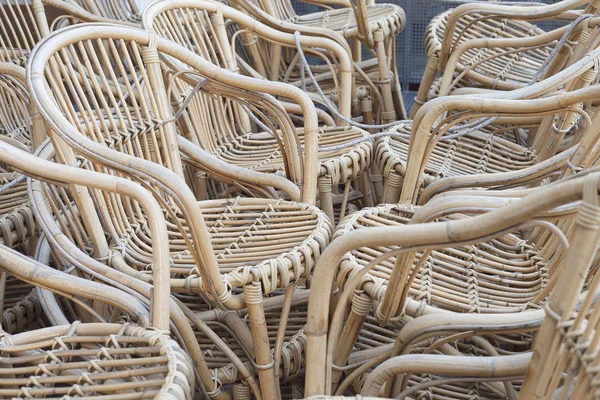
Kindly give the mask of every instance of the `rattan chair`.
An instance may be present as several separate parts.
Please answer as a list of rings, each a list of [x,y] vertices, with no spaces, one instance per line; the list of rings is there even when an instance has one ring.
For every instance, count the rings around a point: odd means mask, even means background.
[[[391,353],[392,358],[376,367],[367,379],[362,394],[375,396],[384,383],[388,386],[395,382],[392,393],[396,399],[416,395],[416,390],[407,385],[406,379],[413,374],[426,374],[434,379],[429,386],[451,382],[497,382],[521,375],[526,375],[519,394],[512,392],[509,397],[526,399],[537,398],[597,398],[594,379],[597,360],[597,310],[599,276],[595,274],[590,278],[598,242],[598,174],[591,174],[585,177],[569,180],[554,187],[560,187],[562,200],[573,200],[583,197],[583,202],[574,224],[569,247],[564,260],[570,267],[561,271],[559,282],[550,295],[543,309],[524,314],[529,319],[522,319],[520,329],[539,330],[534,341],[533,353],[487,357],[459,357],[440,355],[406,354],[406,345],[433,335],[441,336],[489,332],[514,329],[516,320],[511,322],[501,320],[485,321],[475,315],[467,315],[460,320],[439,316],[426,316],[409,323],[405,328],[411,331],[398,338]]]
[[[358,65],[357,74],[359,70],[370,91],[374,83],[378,86],[371,95],[382,98],[378,100],[381,117],[384,121],[392,121],[406,116],[398,77],[396,71],[396,55],[394,51],[396,36],[404,29],[405,15],[401,8],[393,4],[377,4],[367,1],[348,2],[344,1],[324,2],[320,1],[312,3],[325,7],[326,11],[303,15],[297,15],[289,1],[251,1],[241,0],[234,3],[264,23],[290,33],[299,32],[305,35],[328,37],[340,43],[344,39],[348,41],[355,61]],[[376,62],[372,59],[362,63],[361,44],[375,54]],[[276,63],[280,58],[276,49],[270,62],[275,68],[279,68]],[[342,6],[332,10],[331,5]]]
[[[376,145],[375,160],[385,179],[383,202],[390,203],[401,201],[416,202],[421,190],[441,178],[513,171],[517,171],[544,161],[563,149],[566,144],[563,140],[579,140],[584,129],[582,125],[584,120],[589,121],[586,111],[569,111],[553,106],[545,108],[546,114],[535,114],[534,107],[559,97],[539,98],[558,88],[569,90],[585,87],[595,80],[594,60],[598,55],[598,51],[594,50],[569,67],[542,81],[513,91],[499,93],[464,96],[447,96],[433,100],[421,109],[414,120],[402,121],[389,131],[394,135],[381,138]],[[504,98],[507,102],[507,109],[500,106]],[[581,133],[571,135],[575,130]],[[441,122],[436,121],[442,115]]]
[[[325,379],[332,379],[330,368],[336,359],[350,350],[357,332],[371,306],[371,299],[378,299],[377,318],[384,323],[401,314],[416,317],[433,313],[432,328],[446,320],[451,324],[454,317],[458,324],[461,317],[459,313],[486,313],[488,317],[472,317],[482,323],[496,324],[495,333],[500,333],[507,326],[499,322],[504,320],[518,322],[520,315],[527,320],[527,308],[543,300],[552,289],[560,286],[560,271],[570,271],[561,266],[573,264],[579,253],[564,253],[567,238],[572,245],[579,242],[577,223],[573,226],[573,206],[559,208],[547,214],[538,222],[541,213],[561,204],[567,205],[576,199],[585,178],[574,178],[538,189],[520,199],[500,199],[507,205],[479,216],[466,218],[459,213],[496,208],[498,204],[481,197],[475,201],[460,197],[453,201],[431,202],[419,211],[410,205],[382,206],[347,221],[348,229],[341,225],[338,232],[349,231],[333,241],[320,259],[311,290],[320,294],[309,301],[309,316],[307,328],[307,394],[326,393]],[[327,337],[315,333],[328,329],[326,300],[335,274],[343,290]],[[506,232],[535,227],[534,235],[525,240]],[[371,367],[384,360],[390,353],[375,352],[368,361]],[[352,309],[341,331],[342,316],[351,297]],[[438,218],[445,222],[431,223],[416,223]],[[400,290],[386,290],[387,285],[393,285]],[[336,274],[337,267],[344,258],[340,272]],[[368,227],[368,236],[360,227]],[[398,257],[388,265],[389,257]],[[427,329],[413,332],[427,334]],[[597,185],[597,174],[592,181]],[[488,354],[492,349],[483,347]],[[452,251],[447,247],[453,242]],[[368,390],[365,395],[374,395]]]
[[[264,322],[263,296],[279,289],[286,289],[311,273],[315,260],[329,241],[332,226],[326,216],[314,206],[282,200],[242,198],[203,201],[198,203],[183,179],[183,162],[177,144],[182,142],[176,131],[177,125],[170,108],[161,72],[160,55],[174,57],[208,80],[201,89],[231,90],[235,84],[241,94],[258,88],[295,99],[305,108],[305,176],[301,195],[308,202],[313,202],[316,195],[316,117],[312,103],[302,92],[278,83],[252,80],[219,68],[175,44],[145,31],[113,25],[88,25],[80,24],[47,36],[36,49],[31,59],[28,81],[35,102],[51,130],[61,161],[72,164],[78,161],[70,148],[103,172],[123,174],[149,187],[163,205],[170,233],[171,275],[171,291],[200,295],[212,305],[230,309],[248,308],[251,332],[263,397],[270,397],[275,390],[273,365]],[[78,204],[96,201],[103,219],[116,219],[108,241],[104,233],[90,230],[86,235],[75,239],[97,260],[138,279],[152,282],[150,252],[154,242],[141,225],[130,227],[132,223],[121,219],[136,212],[135,206],[120,206],[118,199],[90,198],[84,195]],[[201,371],[202,383],[211,397],[219,397],[219,389],[206,369]],[[87,76],[86,85],[79,85],[79,76]],[[210,167],[219,174],[220,162]],[[108,212],[122,209],[124,214]],[[80,104],[76,111],[70,104]],[[63,141],[72,147],[59,146]]]
[[[217,65],[235,70],[235,64],[231,57],[233,53],[226,35],[224,19],[233,20],[241,27],[270,38],[279,39],[295,47],[295,41],[292,35],[277,32],[263,25],[240,12],[218,3],[203,1],[184,0],[176,2],[155,2],[144,11],[143,26],[179,43]],[[243,128],[248,121],[248,115],[241,115],[237,124],[220,127],[217,118],[225,119],[218,114],[228,114],[226,110],[213,102],[212,107],[224,110],[212,111],[215,117],[207,119],[207,100],[198,97],[188,109],[190,124],[188,138],[224,161],[243,168],[269,173],[281,174],[285,172],[285,157],[272,133],[267,132],[253,133]],[[320,206],[333,221],[334,215],[332,190],[340,184],[350,185],[353,179],[361,180],[364,199],[370,199],[366,172],[370,165],[372,143],[364,142],[339,150],[318,152],[318,183]],[[345,126],[335,127],[319,126],[319,147],[342,145],[356,139],[367,138],[369,133],[361,129]],[[351,76],[347,57],[342,50],[336,54],[342,64],[340,78],[342,87],[349,87]],[[305,46],[328,47],[336,51],[335,45],[325,39],[306,37],[301,40]],[[349,95],[345,91],[340,99],[340,109],[347,117],[350,113]],[[299,140],[303,143],[304,129],[296,129]],[[182,87],[179,92],[186,94],[190,89]],[[175,71],[183,69],[172,62]],[[341,203],[347,204],[347,196],[343,196]],[[269,126],[262,125],[261,131]]]
[[[540,293],[544,293],[551,284],[554,268],[548,266],[557,245],[543,236],[515,236],[498,247],[493,243],[439,252],[427,253],[426,262],[422,255],[417,264],[420,272],[412,274],[407,287],[401,291],[403,300],[390,300],[393,292],[387,290],[395,279],[405,279],[391,274],[397,264],[409,261],[400,257],[378,262],[361,280],[360,293],[353,301],[354,325],[348,324],[335,364],[345,363],[353,344],[352,339],[359,335],[358,328],[369,312],[372,299],[382,305],[377,310],[377,318],[386,321],[393,315],[403,311],[412,316],[421,314],[426,306],[455,312],[470,313],[496,313],[517,312],[544,298]],[[591,128],[584,134],[580,143],[538,165],[523,169],[517,173],[498,173],[491,179],[484,175],[475,176],[455,182],[450,182],[438,188],[438,192],[460,187],[477,187],[481,184],[496,189],[538,185],[542,182],[557,179],[594,166],[597,158],[596,149],[599,137],[597,128]],[[452,209],[453,199],[465,195],[473,196],[473,192],[449,192],[450,197],[440,198],[437,204],[425,203],[424,209],[408,204],[391,204],[365,209],[348,217],[338,227],[335,237],[342,237],[357,229],[379,226],[393,226],[422,222],[425,210],[434,217],[439,216],[445,207]],[[339,287],[346,287],[364,266],[398,248],[380,246],[358,249],[347,255],[341,264],[336,279]],[[571,216],[567,213],[561,216],[555,214],[553,222],[566,233],[570,226]],[[503,195],[501,191],[495,190],[486,192],[476,191],[482,196],[500,196],[508,201],[519,192],[509,190]],[[578,94],[595,96],[599,89],[595,86],[559,96],[565,98]],[[404,305],[394,311],[380,311],[388,301],[399,301]],[[527,350],[527,339],[518,339]],[[335,385],[340,375],[336,372],[333,381]],[[470,210],[468,206],[460,204],[456,207]],[[517,343],[517,339],[512,338],[509,342]],[[472,208],[477,209],[477,200]],[[588,126],[595,126],[593,120]],[[388,335],[395,335],[387,329]]]
[[[193,369],[187,354],[168,336],[169,322],[169,300],[167,239],[165,222],[160,208],[150,193],[130,181],[77,168],[51,163],[0,141],[0,160],[31,176],[83,190],[87,187],[132,197],[147,214],[150,220],[148,227],[156,240],[153,253],[155,283],[150,313],[139,300],[125,294],[115,294],[118,290],[55,271],[4,246],[0,247],[0,269],[26,282],[55,290],[61,293],[74,293],[98,299],[119,307],[140,319],[141,324],[154,329],[132,325],[102,324],[83,324],[76,322],[71,325],[38,329],[13,335],[3,333],[0,346],[4,355],[0,364],[0,396],[12,398],[70,396],[117,396],[121,398],[137,398],[150,397],[191,399],[193,392]]]
[[[427,27],[425,34],[425,48],[428,56],[428,60],[410,116],[412,119],[425,101],[440,94],[447,94],[450,88],[449,83],[455,78],[454,87],[478,87],[501,90],[512,90],[531,82],[537,71],[536,67],[544,62],[556,43],[557,38],[547,34],[533,23],[527,21],[549,20],[562,17],[572,19],[577,17],[576,8],[587,5],[583,13],[595,14],[600,4],[594,1],[565,0],[549,5],[523,5],[474,3],[462,5],[434,17]],[[551,63],[559,65],[570,55],[566,46]],[[446,78],[444,83],[434,81],[438,72]]]

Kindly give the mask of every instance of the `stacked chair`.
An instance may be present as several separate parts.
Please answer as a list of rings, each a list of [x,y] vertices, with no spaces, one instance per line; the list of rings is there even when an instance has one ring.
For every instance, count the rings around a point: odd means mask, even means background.
[[[322,399],[600,399],[599,367],[600,231],[600,1],[564,0],[548,5],[525,3],[466,3],[435,17],[425,31],[425,49],[429,60],[409,120],[404,110],[394,48],[407,18],[399,6],[362,0],[314,2],[326,11],[297,16],[290,1],[157,0],[143,6],[134,1],[94,0],[5,0],[0,8],[0,398],[205,399],[229,400]],[[563,26],[546,31],[537,26],[539,21],[560,21]]]

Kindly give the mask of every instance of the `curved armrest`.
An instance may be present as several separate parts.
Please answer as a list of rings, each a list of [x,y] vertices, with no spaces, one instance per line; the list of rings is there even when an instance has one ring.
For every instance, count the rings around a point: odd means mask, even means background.
[[[296,24],[288,21],[281,20],[267,13],[248,0],[232,0],[236,5],[263,23],[275,29],[292,34],[297,31],[304,35],[312,35],[324,37],[334,41],[344,48],[351,55],[351,50],[345,38],[340,34],[332,30],[324,28],[314,27]],[[350,7],[350,3],[348,2],[345,7]]]
[[[377,396],[387,380],[397,375],[410,373],[440,375],[459,378],[486,378],[490,381],[501,380],[505,377],[524,376],[531,360],[532,353],[524,353],[516,355],[488,357],[456,356],[437,355],[427,354],[404,355],[393,358],[382,363],[369,374],[361,392],[362,396]]]
[[[273,174],[262,173],[230,164],[218,158],[181,136],[178,136],[178,144],[181,151],[193,160],[194,165],[198,166],[203,169],[210,175],[214,176],[218,179],[229,183],[238,181],[272,187],[283,191],[289,196],[292,201],[300,201],[300,192],[299,188],[287,179]]]
[[[549,176],[553,173],[562,171],[565,167],[569,158],[576,152],[574,147],[544,161],[529,167],[516,171],[450,177],[437,180],[426,187],[419,198],[419,204],[425,204],[433,197],[442,193],[458,189],[475,188],[513,187],[539,181]]]
[[[130,197],[141,204],[148,216],[148,225],[152,235],[155,246],[152,253],[153,263],[153,277],[155,289],[153,299],[153,317],[152,326],[162,330],[169,330],[169,309],[164,307],[170,297],[170,266],[168,242],[168,237],[165,220],[161,208],[151,194],[139,185],[129,180],[87,170],[50,162],[13,147],[0,141],[0,160],[27,175],[54,182],[63,182],[120,194]]]

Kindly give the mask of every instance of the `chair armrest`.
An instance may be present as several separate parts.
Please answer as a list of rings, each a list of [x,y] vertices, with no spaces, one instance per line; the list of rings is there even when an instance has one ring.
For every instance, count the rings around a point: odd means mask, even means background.
[[[425,204],[434,197],[444,192],[451,194],[453,190],[471,188],[507,188],[521,186],[530,184],[551,176],[554,173],[559,173],[566,167],[568,159],[575,153],[575,148],[571,148],[544,161],[529,167],[516,171],[485,174],[469,175],[439,179],[426,187],[419,198],[419,204]]]
[[[243,182],[263,186],[269,186],[283,191],[289,196],[292,201],[300,201],[300,192],[299,188],[287,179],[273,174],[262,173],[230,164],[218,158],[181,136],[178,136],[178,144],[181,152],[191,158],[192,164],[206,171],[209,175],[213,176],[219,180],[227,183],[238,182]]]
[[[26,175],[53,182],[59,182],[97,189],[130,197],[138,202],[144,209],[148,216],[148,225],[156,245],[153,249],[153,277],[155,289],[153,299],[153,317],[152,326],[162,330],[169,330],[169,312],[164,307],[170,297],[170,288],[169,284],[170,274],[168,239],[165,220],[161,208],[150,192],[144,189],[139,185],[129,180],[47,161],[2,142],[0,142],[0,160]]]

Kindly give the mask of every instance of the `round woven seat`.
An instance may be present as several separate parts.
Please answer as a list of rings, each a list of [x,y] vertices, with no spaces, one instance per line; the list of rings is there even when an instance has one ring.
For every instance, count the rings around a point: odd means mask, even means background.
[[[296,24],[329,29],[340,32],[347,38],[353,37],[359,32],[353,10],[349,8],[341,8],[301,15],[296,15],[288,19],[288,21]],[[405,21],[405,13],[403,9],[394,4],[373,4],[366,6],[367,14],[370,27],[372,31],[383,29],[387,35],[396,35],[400,33],[404,27]]]
[[[217,148],[213,151],[217,156],[231,164],[261,172],[285,174],[284,167],[284,161],[281,150],[276,140],[271,134],[265,133],[251,134],[237,137],[234,142],[232,141]],[[355,145],[329,151],[319,151],[318,156],[320,164],[319,176],[330,175],[332,179],[332,184],[344,183],[355,178],[365,172],[370,165],[373,145],[369,140]],[[354,127],[320,127],[319,132],[319,147],[324,148],[332,146],[339,146],[357,139],[368,137],[368,132]],[[303,130],[299,129],[298,133],[300,144],[304,143]]]
[[[448,141],[439,140],[433,150],[432,155],[428,157],[423,180],[425,186],[439,178],[484,173],[502,172],[519,170],[532,165],[536,163],[536,156],[534,152],[507,139],[481,131],[477,131]],[[375,161],[386,178],[393,171],[404,176],[408,156],[409,138],[387,137],[380,140],[376,146]],[[410,135],[413,121],[401,121],[393,130],[399,133]]]
[[[238,287],[252,281],[253,277],[265,277],[264,288],[267,293],[274,291],[277,287],[286,286],[286,280],[296,280],[309,273],[317,257],[328,243],[333,228],[326,216],[314,206],[281,200],[236,198],[227,200],[211,200],[198,203],[208,227],[215,256],[218,261],[220,270],[229,286]],[[191,289],[189,279],[198,277],[197,266],[183,237],[174,225],[170,225],[171,261],[172,282],[180,290]],[[114,245],[115,251],[123,252],[130,263],[150,279],[151,273],[152,241],[148,234],[146,225],[133,226],[127,237],[123,237],[120,245]]]
[[[156,331],[127,325],[105,324],[83,324],[75,323],[70,326],[53,327],[0,338],[0,350],[4,356],[0,359],[0,398],[32,398],[57,399],[71,397],[101,397],[105,399],[135,399],[152,398],[175,399],[191,399],[194,379],[193,371],[188,357],[175,341]]]
[[[548,281],[548,275],[545,262],[538,254],[538,247],[510,233],[499,238],[481,244],[434,250],[420,269],[411,287],[409,296],[416,300],[436,307],[458,312],[479,312],[484,313],[517,312],[526,308]],[[419,207],[410,205],[387,205],[364,209],[346,218],[338,227],[335,236],[357,229],[374,226],[387,226],[407,224]],[[372,260],[382,254],[394,250],[391,248],[362,248],[346,255],[341,264],[337,279],[339,286],[343,287],[349,278]],[[367,293],[375,300],[382,300],[395,262],[395,257],[391,257],[377,266],[367,274],[362,286]],[[417,255],[415,263],[421,257]]]

